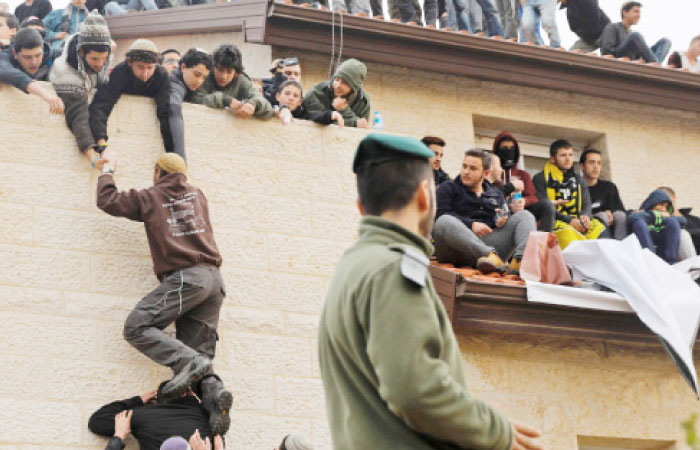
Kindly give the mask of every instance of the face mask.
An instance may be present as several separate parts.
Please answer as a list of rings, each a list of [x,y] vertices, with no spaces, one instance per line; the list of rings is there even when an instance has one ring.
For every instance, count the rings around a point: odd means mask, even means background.
[[[513,167],[516,163],[517,151],[515,147],[510,148],[500,148],[498,151],[498,155],[501,161],[501,166],[502,164],[503,169],[508,170]]]

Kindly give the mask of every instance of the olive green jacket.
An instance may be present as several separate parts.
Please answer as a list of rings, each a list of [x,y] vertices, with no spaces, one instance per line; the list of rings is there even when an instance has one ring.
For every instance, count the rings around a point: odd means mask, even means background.
[[[505,417],[469,393],[461,355],[447,313],[435,290],[427,269],[432,246],[429,242],[394,223],[375,216],[367,216],[361,220],[359,241],[345,253],[339,262],[328,292],[319,328],[319,357],[333,442],[334,450],[401,449],[422,450],[439,449],[509,450],[511,441],[511,426]]]
[[[363,63],[355,59],[350,59],[341,64],[335,72],[334,77],[340,78],[346,82],[352,90],[351,94],[346,98],[348,106],[344,111],[340,112],[343,117],[345,126],[356,127],[358,119],[363,118],[369,120],[370,114],[370,97],[362,88],[366,77],[367,69]],[[335,97],[331,81],[323,81],[312,87],[305,95],[303,104],[308,116],[313,120],[326,115],[328,122],[333,109],[332,103]]]
[[[242,102],[252,104],[255,108],[254,116],[258,118],[269,118],[273,116],[274,112],[271,105],[252,83],[248,76],[243,73],[236,76],[228,85],[223,88],[219,87],[216,81],[213,69],[207,78],[201,86],[196,90],[192,100],[193,103],[204,104],[210,107],[222,109],[228,106],[234,98]]]

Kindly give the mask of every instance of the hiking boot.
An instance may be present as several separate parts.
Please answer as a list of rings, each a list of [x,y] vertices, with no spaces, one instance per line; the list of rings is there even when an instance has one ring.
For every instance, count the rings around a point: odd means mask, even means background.
[[[477,269],[484,274],[490,274],[488,273],[498,272],[502,273],[506,271],[505,263],[501,259],[495,252],[491,252],[486,256],[479,258],[477,262]]]
[[[224,437],[231,425],[230,412],[233,402],[233,394],[225,388],[220,380],[216,377],[209,377],[201,382],[202,405],[209,414],[209,423],[212,436],[219,435]]]
[[[166,400],[176,398],[182,395],[194,384],[205,376],[212,372],[212,364],[210,360],[201,355],[197,355],[178,373],[162,388],[162,394]]]

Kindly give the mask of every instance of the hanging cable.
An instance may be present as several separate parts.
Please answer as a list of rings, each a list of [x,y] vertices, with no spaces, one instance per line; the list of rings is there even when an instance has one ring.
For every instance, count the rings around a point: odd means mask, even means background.
[[[333,68],[335,52],[335,11],[333,3],[334,0],[330,0],[330,5],[332,17],[332,45],[328,79],[330,80],[333,74]],[[342,13],[341,16],[342,18]]]

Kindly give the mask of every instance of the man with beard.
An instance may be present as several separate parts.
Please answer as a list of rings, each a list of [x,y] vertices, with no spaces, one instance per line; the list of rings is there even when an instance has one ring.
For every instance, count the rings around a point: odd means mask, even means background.
[[[359,239],[343,256],[338,264],[328,292],[319,327],[319,357],[333,445],[338,450],[356,450],[371,448],[405,448],[423,450],[447,448],[481,450],[533,450],[542,448],[532,439],[540,435],[538,431],[512,423],[502,414],[469,393],[459,347],[443,304],[436,292],[428,270],[432,246],[428,240],[435,213],[435,190],[432,171],[428,161],[434,154],[414,138],[370,134],[359,143],[352,168],[357,176],[359,212],[363,215],[359,229]]]
[[[491,166],[490,155],[483,150],[471,149],[466,152],[459,175],[452,180],[441,184],[437,192],[437,218],[433,233],[438,261],[459,266],[474,266],[483,273],[502,272],[506,270],[504,262],[512,257],[509,270],[514,273],[519,273],[521,262],[530,232],[536,229],[535,219],[531,213],[521,209],[510,216],[503,193],[491,184],[486,178]]]
[[[550,159],[546,164],[544,170],[535,175],[533,182],[539,200],[548,200],[553,203],[556,209],[556,221],[552,232],[558,237],[560,248],[565,249],[572,241],[598,239],[606,229],[606,225],[593,215],[589,190],[583,179],[574,169],[574,148],[568,141],[561,139],[550,144]]]
[[[436,188],[443,182],[448,181],[451,177],[441,168],[441,163],[444,153],[445,141],[441,138],[437,136],[426,136],[421,139],[421,142],[427,146],[435,155],[429,161],[433,170],[434,180]]]
[[[88,108],[89,104],[88,95],[94,90],[108,82],[111,59],[111,37],[104,18],[95,12],[91,12],[80,26],[80,32],[68,39],[64,53],[54,62],[48,79],[53,83],[55,91],[64,102],[66,124],[70,128],[76,139],[80,152],[84,154],[91,163],[93,167],[101,170],[105,160],[100,158],[102,148],[97,145],[90,129]]]

